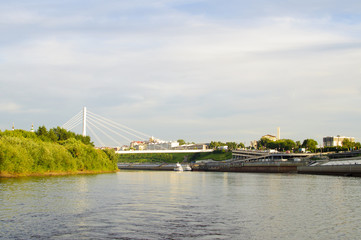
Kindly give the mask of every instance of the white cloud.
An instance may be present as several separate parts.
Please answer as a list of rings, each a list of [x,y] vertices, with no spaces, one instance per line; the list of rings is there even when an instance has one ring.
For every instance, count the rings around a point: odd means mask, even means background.
[[[313,137],[319,124],[310,120],[310,116],[321,119],[349,113],[355,119],[361,114],[356,110],[360,97],[360,70],[359,66],[361,51],[359,30],[361,24],[336,22],[332,13],[320,14],[320,18],[306,14],[293,14],[294,10],[279,13],[280,9],[269,14],[240,17],[232,14],[224,18],[214,9],[203,14],[188,7],[177,7],[194,1],[159,1],[151,3],[147,1],[110,1],[103,5],[96,1],[87,7],[72,6],[67,4],[38,6],[33,5],[28,9],[13,10],[8,4],[7,14],[1,16],[0,21],[6,28],[0,28],[0,35],[6,36],[0,44],[1,55],[0,64],[2,91],[1,101],[14,103],[0,106],[7,111],[20,112],[26,109],[44,109],[52,112],[48,122],[61,125],[72,112],[77,113],[82,106],[86,105],[95,112],[106,115],[146,132],[150,132],[174,139],[179,135],[188,134],[182,138],[195,138],[201,142],[215,138],[251,140],[280,126],[295,137]],[[345,131],[357,125],[356,121],[345,127]],[[195,1],[200,4],[211,4],[206,1]],[[332,127],[334,123],[328,123],[328,127]],[[301,6],[311,7],[310,3]]]
[[[14,112],[18,112],[21,108],[21,106],[15,103],[11,103],[11,102],[9,103],[1,103],[0,106],[0,112],[10,113]]]

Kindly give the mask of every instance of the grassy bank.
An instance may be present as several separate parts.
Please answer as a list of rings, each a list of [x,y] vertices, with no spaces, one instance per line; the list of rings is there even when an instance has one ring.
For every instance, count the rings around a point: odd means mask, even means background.
[[[85,141],[79,137],[75,138],[76,135],[62,130],[59,132],[54,131],[55,135],[51,139],[45,136],[48,132],[36,133],[20,130],[0,132],[0,176],[6,177],[9,176],[23,176],[46,175],[55,175],[81,173],[109,172],[117,170],[117,158],[114,151],[108,150],[104,151],[95,149],[89,141]]]
[[[183,162],[185,159],[187,162],[191,162],[199,160],[205,160],[210,159],[218,161],[226,160],[232,157],[232,152],[216,151],[212,152],[190,153],[148,153],[126,154],[118,154],[118,162],[128,163],[139,162],[163,162],[170,163]]]

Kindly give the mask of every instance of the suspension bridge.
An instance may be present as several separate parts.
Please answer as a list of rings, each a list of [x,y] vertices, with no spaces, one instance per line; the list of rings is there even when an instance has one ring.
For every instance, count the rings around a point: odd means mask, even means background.
[[[108,147],[117,148],[119,153],[153,153],[160,152],[164,153],[187,152],[198,152],[211,151],[206,149],[173,149],[170,141],[165,141],[157,139],[150,135],[131,128],[107,118],[89,111],[85,106],[82,110],[61,126],[68,131],[81,128],[83,136],[89,136],[96,141],[97,147]],[[136,151],[120,151],[119,147],[129,144],[144,144],[148,143],[147,147],[143,147]],[[125,140],[127,144],[123,144]],[[103,139],[106,138],[107,142]]]
[[[121,146],[125,143],[119,140],[125,140],[128,144],[133,141],[145,141],[150,138],[152,138],[152,136],[133,129],[104,117],[94,113],[88,110],[84,106],[83,110],[78,113],[74,116],[68,121],[61,126],[68,131],[75,129],[77,127],[82,126],[82,135],[87,137],[87,129],[90,133],[90,136],[96,140],[102,148],[108,145],[99,137],[99,132],[104,136],[111,140],[112,144]],[[114,135],[118,136],[117,140]]]

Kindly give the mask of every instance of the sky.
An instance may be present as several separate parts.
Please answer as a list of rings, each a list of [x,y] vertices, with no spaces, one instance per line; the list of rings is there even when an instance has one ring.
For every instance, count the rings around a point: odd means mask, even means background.
[[[361,142],[361,0],[338,1],[334,0],[305,1],[285,0],[230,0],[226,1],[216,0],[64,0],[60,1],[36,0],[0,0],[0,130],[11,129],[13,122],[16,128],[30,130],[32,124],[49,128],[63,125],[86,106],[90,111],[132,128],[164,140],[183,139],[188,142],[233,141],[248,144],[252,140],[257,140],[266,134],[276,135],[278,126],[281,130],[281,138],[303,141],[311,137],[321,143],[323,137],[340,135],[354,137]]]

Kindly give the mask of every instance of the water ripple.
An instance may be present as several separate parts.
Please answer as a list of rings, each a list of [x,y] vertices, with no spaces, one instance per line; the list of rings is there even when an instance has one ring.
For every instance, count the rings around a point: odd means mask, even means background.
[[[169,172],[126,171],[115,174],[37,178],[0,179],[0,239],[190,239],[356,239],[360,236],[361,204],[359,200],[361,196],[361,179],[324,176],[292,175],[195,172],[184,174]]]

